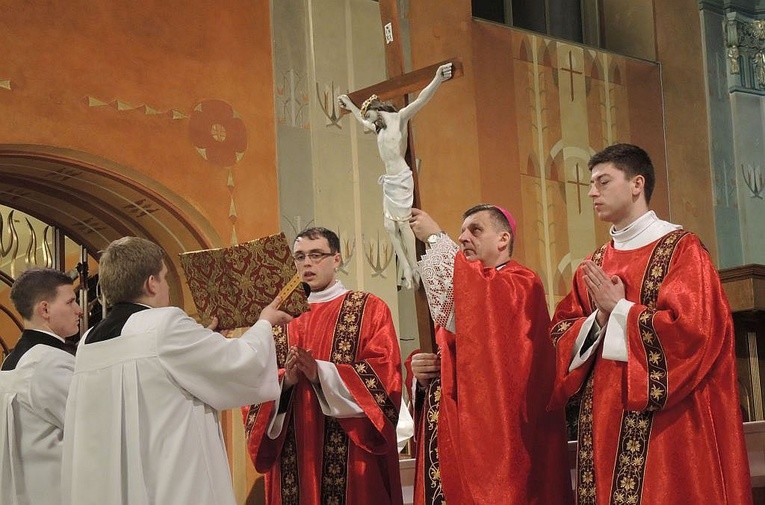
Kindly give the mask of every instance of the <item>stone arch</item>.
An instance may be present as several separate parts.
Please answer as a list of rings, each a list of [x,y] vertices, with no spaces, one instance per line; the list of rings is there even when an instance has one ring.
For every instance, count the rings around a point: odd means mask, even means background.
[[[59,228],[95,255],[113,240],[126,235],[142,236],[159,244],[168,253],[171,278],[171,299],[173,304],[186,308],[190,312],[195,312],[188,290],[180,275],[179,252],[222,246],[223,242],[208,220],[190,203],[157,182],[129,168],[99,157],[73,150],[41,145],[0,145],[0,204],[17,209]]]

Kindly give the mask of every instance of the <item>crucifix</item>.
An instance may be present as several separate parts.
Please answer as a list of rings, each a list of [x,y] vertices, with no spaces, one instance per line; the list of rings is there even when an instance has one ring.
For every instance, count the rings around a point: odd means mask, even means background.
[[[383,204],[384,224],[397,258],[397,284],[406,289],[417,288],[419,281],[416,252],[415,237],[409,222],[412,217],[412,209],[414,202],[414,176],[406,157],[408,145],[410,121],[434,95],[440,85],[452,77],[452,62],[438,67],[432,80],[418,95],[416,99],[399,110],[389,102],[382,102],[375,93],[365,100],[359,109],[347,95],[342,95],[337,99],[344,110],[350,110],[358,121],[368,130],[375,132],[380,157],[385,167],[385,173],[378,180],[383,189]]]
[[[390,199],[386,189],[386,183],[391,182],[390,188],[399,181],[390,181],[391,169],[406,163],[405,174],[409,179],[410,199],[413,192],[413,202],[410,206],[419,207],[419,190],[416,171],[408,169],[416,167],[411,126],[408,120],[431,95],[442,81],[463,74],[459,62],[442,62],[407,73],[403,72],[403,54],[396,0],[379,0],[380,9],[386,43],[386,63],[388,80],[340,97],[343,113],[352,112],[358,120],[377,134],[381,157],[386,164],[386,174],[380,179],[384,187],[386,210],[386,230],[394,226],[398,231],[412,233],[408,226],[408,217],[399,219],[391,210],[396,208],[396,202]],[[433,330],[424,290],[420,288],[414,292],[421,349],[426,350],[433,348]],[[404,273],[403,287],[416,287],[417,277],[402,253],[400,260],[410,271]],[[395,109],[388,111],[383,108],[373,114],[367,115],[367,110],[374,110],[372,103],[390,100],[402,114],[407,111],[406,117],[402,117]],[[423,89],[416,101],[409,106],[407,94]],[[400,142],[406,135],[406,145],[387,146],[383,137],[390,137],[391,142]],[[424,252],[424,245],[417,243],[417,258]],[[403,135],[394,135],[397,126],[403,129]],[[386,125],[385,121],[396,121],[397,124]],[[385,153],[394,151],[396,155],[388,157]],[[380,132],[390,126],[391,132]]]

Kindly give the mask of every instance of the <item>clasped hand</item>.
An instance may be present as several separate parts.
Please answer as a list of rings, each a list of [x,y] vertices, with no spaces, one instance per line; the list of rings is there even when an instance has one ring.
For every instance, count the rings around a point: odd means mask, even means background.
[[[601,327],[605,326],[611,313],[618,302],[625,297],[625,288],[621,279],[616,275],[610,276],[600,267],[590,260],[585,260],[582,266],[584,275],[583,278],[589,292],[598,310],[596,318]]]
[[[285,369],[284,380],[286,386],[290,387],[294,385],[298,382],[301,373],[311,382],[315,384],[319,383],[318,374],[318,366],[315,358],[314,358],[310,349],[304,349],[297,346],[292,346],[289,350],[287,356],[284,369]]]

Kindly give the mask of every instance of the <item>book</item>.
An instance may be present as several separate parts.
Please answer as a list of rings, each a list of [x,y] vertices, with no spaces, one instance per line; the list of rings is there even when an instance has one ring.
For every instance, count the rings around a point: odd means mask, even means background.
[[[229,247],[180,253],[180,260],[195,304],[202,318],[208,321],[214,316],[219,317],[218,330],[250,326],[257,321],[262,309],[273,301],[277,295],[282,294],[280,309],[294,316],[309,310],[306,292],[299,279],[286,238],[283,232]]]

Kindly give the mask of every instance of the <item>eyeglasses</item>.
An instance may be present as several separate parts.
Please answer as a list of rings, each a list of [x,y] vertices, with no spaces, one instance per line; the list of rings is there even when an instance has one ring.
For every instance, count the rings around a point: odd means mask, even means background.
[[[311,252],[307,254],[301,253],[295,253],[293,256],[294,261],[297,263],[302,263],[309,259],[313,263],[318,263],[326,257],[333,256],[337,253],[329,252]]]

